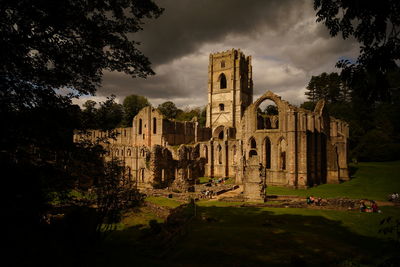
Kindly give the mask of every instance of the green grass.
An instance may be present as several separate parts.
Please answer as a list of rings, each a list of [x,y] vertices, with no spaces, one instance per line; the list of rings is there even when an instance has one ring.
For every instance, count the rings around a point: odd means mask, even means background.
[[[200,177],[199,180],[199,184],[203,184],[208,183],[211,178],[209,177]]]
[[[150,196],[146,198],[145,201],[150,202],[157,205],[166,207],[175,208],[183,204],[183,203],[173,199],[162,197],[158,197]]]
[[[197,216],[188,226],[186,233],[178,238],[172,243],[162,244],[157,236],[145,236],[136,225],[118,232],[105,244],[103,253],[97,252],[94,263],[103,266],[111,265],[126,266],[133,264],[140,266],[251,266],[287,265],[297,261],[304,262],[311,266],[325,264],[329,266],[345,262],[349,260],[358,264],[368,264],[375,265],[379,261],[384,260],[387,255],[393,253],[393,244],[388,242],[388,236],[378,233],[380,220],[388,216],[399,216],[399,209],[395,207],[382,207],[383,213],[360,213],[356,211],[346,211],[282,208],[239,207],[237,203],[233,203],[229,206],[223,202],[211,201],[204,206],[205,202],[198,202],[196,209]]]
[[[388,238],[378,233],[380,220],[386,216],[398,214],[398,209],[391,207],[385,207],[382,214],[377,214],[342,211],[280,208],[220,207],[199,207],[197,214],[215,219],[212,223],[196,219],[191,226],[191,231],[178,245],[174,250],[174,254],[170,256],[170,262],[179,262],[182,266],[195,261],[198,265],[218,262],[224,266],[231,266],[238,263],[253,266],[272,264],[289,264],[293,256],[298,255],[304,261],[313,265],[319,265],[325,263],[333,263],[351,259],[362,262],[372,262],[377,257],[386,244],[383,240]],[[202,248],[200,254],[198,247]]]
[[[393,243],[388,239],[394,236],[379,233],[381,219],[389,216],[400,218],[400,207],[388,206],[381,207],[383,213],[361,213],[356,210],[346,211],[292,208],[242,207],[243,202],[199,201],[193,210],[184,210],[197,216],[187,225],[183,234],[166,242],[163,235],[152,233],[152,228],[147,225],[145,221],[157,219],[151,212],[143,215],[134,214],[124,220],[126,227],[112,234],[110,239],[90,257],[91,265],[104,266],[250,266],[290,265],[295,266],[305,265],[310,266],[375,266],[397,251]],[[400,191],[399,184],[400,162],[388,162],[386,163],[360,163],[354,179],[340,185],[324,185],[307,190],[297,190],[285,188],[269,187],[268,194],[277,194],[306,196],[311,194],[323,197],[337,197],[366,198],[386,201],[386,195],[394,191]],[[178,207],[181,203],[175,200],[161,197],[149,197],[145,200],[165,207]]]
[[[358,168],[353,178],[349,181],[339,184],[328,184],[322,185],[308,189],[295,189],[271,186],[267,188],[267,195],[295,195],[305,197],[311,195],[327,198],[345,197],[357,199],[362,199],[364,198],[378,200],[387,200],[388,194],[395,192],[400,192],[400,161],[396,161],[392,162],[378,162],[360,163],[354,166]]]

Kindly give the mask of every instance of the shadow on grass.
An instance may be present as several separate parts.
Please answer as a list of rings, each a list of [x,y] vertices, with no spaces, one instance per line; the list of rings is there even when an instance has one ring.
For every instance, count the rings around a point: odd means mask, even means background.
[[[355,175],[358,169],[359,169],[358,165],[353,164],[349,164],[348,166],[348,170],[350,179],[356,178],[355,177]]]
[[[311,265],[346,266],[350,263],[375,265],[391,255],[394,251],[393,244],[380,239],[358,235],[346,228],[338,221],[329,220],[323,217],[315,216],[289,215],[277,215],[272,212],[253,207],[196,207],[196,216],[182,227],[183,231],[168,232],[168,228],[176,229],[177,224],[172,227],[167,224],[160,225],[165,230],[152,232],[151,230],[138,227],[133,227],[114,233],[106,243],[88,256],[85,266],[127,266],[133,264],[139,266],[229,266],[292,265],[296,266]]]

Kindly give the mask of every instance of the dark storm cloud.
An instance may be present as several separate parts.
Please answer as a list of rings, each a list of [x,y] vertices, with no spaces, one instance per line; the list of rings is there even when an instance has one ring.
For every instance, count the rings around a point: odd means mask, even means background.
[[[261,94],[266,90],[272,90],[291,102],[298,103],[304,100],[304,90],[311,76],[326,72],[335,71],[335,62],[341,57],[352,58],[359,51],[352,40],[343,41],[339,38],[331,38],[324,25],[315,23],[315,12],[312,7],[312,0],[166,0],[158,0],[158,4],[166,9],[159,19],[148,21],[144,26],[144,31],[134,36],[134,40],[143,42],[139,48],[150,60],[157,75],[144,79],[132,79],[125,74],[105,72],[103,83],[97,95],[101,97],[115,94],[121,99],[127,95],[134,94],[146,96],[155,105],[168,100],[173,101],[179,106],[205,105],[207,100],[207,69],[209,53],[224,51],[233,48],[239,48],[247,55],[253,55],[253,78],[255,86],[254,91],[255,96]]]
[[[197,50],[204,42],[217,42],[222,40],[229,34],[240,34],[249,35],[256,34],[261,26],[267,25],[270,30],[277,32],[282,32],[286,30],[303,10],[304,1],[284,0],[249,0],[243,1],[221,0],[199,0],[195,1],[181,0],[167,0],[163,1],[158,1],[159,5],[165,8],[165,12],[160,18],[145,25],[144,30],[138,37],[143,44],[142,50],[150,59],[155,65],[167,62],[173,59]]]

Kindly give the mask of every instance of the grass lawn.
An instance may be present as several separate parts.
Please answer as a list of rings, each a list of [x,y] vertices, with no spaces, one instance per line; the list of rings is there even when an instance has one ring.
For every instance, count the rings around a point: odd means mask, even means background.
[[[292,208],[242,207],[243,202],[199,201],[193,211],[196,217],[187,224],[179,235],[164,235],[154,231],[146,221],[151,220],[162,221],[152,213],[139,215],[134,213],[125,220],[125,226],[114,232],[106,242],[88,255],[90,262],[83,262],[84,266],[250,266],[274,266],[279,265],[306,266],[376,266],[388,257],[395,255],[398,249],[390,239],[395,237],[391,234],[384,235],[378,232],[381,227],[379,222],[384,218],[391,216],[400,219],[400,208],[393,206],[382,206],[382,213],[361,213],[357,211],[345,211]],[[268,187],[268,194],[277,194],[305,196],[310,194],[323,197],[337,197],[366,198],[378,200],[386,200],[386,195],[394,191],[400,191],[400,161],[381,163],[359,163],[357,172],[351,181],[337,185],[324,185],[306,190],[298,190],[275,187]],[[148,197],[146,201],[165,207],[176,207],[182,203],[172,199],[158,197]],[[192,213],[191,209],[184,212]]]
[[[145,201],[150,202],[157,205],[166,207],[175,208],[179,206],[183,203],[173,199],[163,197],[159,197],[149,196],[150,197],[146,197]]]
[[[350,181],[339,184],[328,184],[322,185],[308,189],[293,189],[282,187],[271,186],[267,188],[267,195],[296,195],[305,197],[311,195],[317,196],[325,198],[344,197],[359,199],[366,198],[376,200],[387,200],[387,195],[396,192],[400,192],[400,161],[396,161],[392,162],[377,162],[361,163],[352,166],[358,168],[354,176]]]
[[[100,266],[128,266],[132,264],[139,266],[260,266],[272,265],[305,264],[312,266],[325,264],[330,265],[350,263],[374,266],[378,261],[382,261],[389,254],[394,253],[393,244],[388,241],[390,236],[377,233],[380,227],[379,222],[387,216],[400,216],[398,207],[382,207],[383,213],[360,213],[355,211],[316,210],[310,209],[243,207],[239,207],[237,203],[230,203],[214,201],[208,202],[199,202],[196,208],[196,217],[188,225],[184,234],[165,244],[163,236],[155,235],[149,235],[149,229],[140,228],[134,225],[115,232],[100,250],[96,252],[96,256],[93,265]]]

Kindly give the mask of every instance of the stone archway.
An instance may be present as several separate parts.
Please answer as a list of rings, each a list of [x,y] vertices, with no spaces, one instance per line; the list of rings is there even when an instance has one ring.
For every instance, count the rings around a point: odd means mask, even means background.
[[[223,140],[224,138],[224,128],[225,130],[224,126],[220,125],[221,126],[216,127],[214,131],[213,132],[212,137],[216,139]]]

